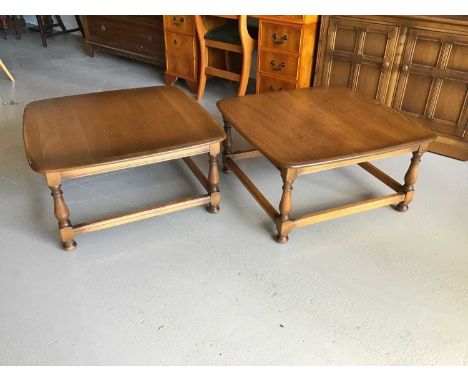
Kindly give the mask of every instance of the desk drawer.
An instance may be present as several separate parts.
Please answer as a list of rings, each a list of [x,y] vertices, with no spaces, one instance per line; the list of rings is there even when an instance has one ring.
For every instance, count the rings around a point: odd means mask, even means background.
[[[281,25],[262,22],[260,34],[261,38],[260,44],[260,48],[268,48],[295,53],[299,53],[301,37],[301,29]]]
[[[292,89],[296,89],[296,82],[294,81],[285,80],[272,77],[266,75],[260,74],[258,78],[259,83],[257,91],[259,93],[263,93],[273,91],[285,90]]]
[[[86,36],[87,40],[120,49],[146,55],[161,52],[162,38],[161,27],[142,24],[130,19],[126,22],[121,19],[108,16],[94,16],[89,18],[88,25],[89,35]]]
[[[298,57],[285,54],[275,53],[271,53],[263,51],[259,51],[259,67],[261,72],[270,73],[277,75],[283,76],[295,80],[297,77]]]
[[[166,30],[174,31],[175,32],[182,33],[190,35],[194,35],[194,20],[193,16],[181,15],[165,15],[164,18],[164,26]]]
[[[174,55],[185,56],[189,56],[193,57],[194,55],[195,44],[194,37],[185,35],[183,34],[166,31],[165,36],[165,42],[166,50],[169,54]]]

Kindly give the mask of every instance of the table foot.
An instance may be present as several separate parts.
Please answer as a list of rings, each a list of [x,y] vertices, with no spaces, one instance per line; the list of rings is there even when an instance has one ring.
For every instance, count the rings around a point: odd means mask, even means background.
[[[288,242],[289,238],[289,236],[287,235],[282,235],[278,234],[275,239],[276,242],[280,244],[286,244]]]
[[[76,248],[77,244],[74,240],[70,242],[62,242],[63,248],[66,251],[72,251]]]

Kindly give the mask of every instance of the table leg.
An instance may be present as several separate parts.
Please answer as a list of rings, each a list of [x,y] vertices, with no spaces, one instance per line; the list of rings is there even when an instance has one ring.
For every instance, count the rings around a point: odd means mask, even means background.
[[[279,207],[280,213],[276,221],[276,223],[278,234],[276,240],[279,243],[283,244],[287,242],[289,238],[288,235],[292,229],[292,222],[290,217],[290,213],[292,209],[292,200],[291,196],[292,192],[292,185],[297,176],[297,171],[294,169],[288,168],[282,170],[281,174],[283,181],[283,191],[282,196]]]
[[[228,167],[226,162],[228,158],[231,158],[232,154],[232,125],[226,120],[224,120],[224,127],[226,135],[226,139],[223,142],[223,150],[222,154],[223,172],[225,173],[229,173],[231,172],[229,168]]]
[[[412,201],[414,193],[414,184],[416,183],[419,173],[419,167],[421,160],[421,158],[424,152],[418,151],[414,151],[412,157],[410,166],[404,177],[405,183],[403,187],[403,191],[405,192],[405,199],[396,206],[395,209],[400,212],[404,212],[408,210],[408,204]]]
[[[208,212],[215,214],[219,212],[220,193],[219,188],[219,174],[218,169],[217,156],[220,151],[220,143],[216,143],[210,147],[209,160],[209,170],[208,177],[209,185],[210,203],[208,206]]]
[[[76,244],[71,223],[69,219],[70,215],[68,207],[65,202],[63,196],[63,192],[61,188],[61,183],[60,176],[55,174],[47,174],[46,179],[52,195],[54,203],[54,213],[58,223],[62,240],[63,248],[68,251],[75,250]]]

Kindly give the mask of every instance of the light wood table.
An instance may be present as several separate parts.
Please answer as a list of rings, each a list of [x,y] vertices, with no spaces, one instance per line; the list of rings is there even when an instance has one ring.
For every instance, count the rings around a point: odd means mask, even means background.
[[[218,107],[224,118],[227,137],[224,143],[223,162],[225,171],[234,173],[276,224],[278,232],[277,241],[285,244],[291,229],[387,205],[396,205],[397,211],[406,211],[413,197],[420,160],[428,145],[434,138],[434,134],[427,129],[415,118],[406,116],[375,101],[363,97],[346,88],[308,88],[252,95],[218,101]],[[292,185],[297,176],[353,164],[357,164],[396,192],[392,194],[292,218]],[[278,212],[236,164],[235,159],[247,158],[262,154],[280,170],[283,181],[283,190]],[[401,184],[374,166],[368,161],[408,153],[413,152],[410,166]],[[232,152],[231,133],[232,126],[257,149],[244,152]]]
[[[27,158],[32,169],[45,175],[47,183],[52,192],[55,215],[59,223],[60,234],[64,249],[71,250],[75,248],[75,237],[82,234],[208,203],[208,212],[215,213],[219,211],[220,194],[218,186],[219,178],[217,166],[217,156],[220,151],[220,142],[225,138],[225,134],[208,112],[201,107],[194,99],[175,87],[164,86],[114,91],[57,98],[34,102],[27,105],[24,115],[24,141]],[[61,187],[62,180],[134,167],[182,158],[207,191],[204,195],[189,197],[170,203],[158,205],[151,208],[75,225],[71,225],[69,210],[63,198]],[[209,173],[207,179],[190,156],[209,152]]]

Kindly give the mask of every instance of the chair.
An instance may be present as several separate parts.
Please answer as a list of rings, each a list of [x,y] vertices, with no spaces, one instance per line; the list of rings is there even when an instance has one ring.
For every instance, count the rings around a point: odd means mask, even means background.
[[[200,66],[199,85],[197,95],[197,99],[202,100],[205,88],[207,76],[215,76],[225,78],[239,83],[237,94],[239,96],[245,95],[249,77],[253,50],[256,48],[256,38],[258,34],[258,27],[253,24],[258,21],[248,22],[247,15],[233,16],[216,16],[220,18],[237,20],[237,25],[231,22],[227,24],[213,27],[209,31],[205,24],[202,16],[198,15],[195,18],[196,30],[200,45]],[[209,53],[209,48],[220,49],[226,51],[226,70],[210,66]],[[229,64],[228,51],[242,54],[242,68],[240,74],[230,71]]]

